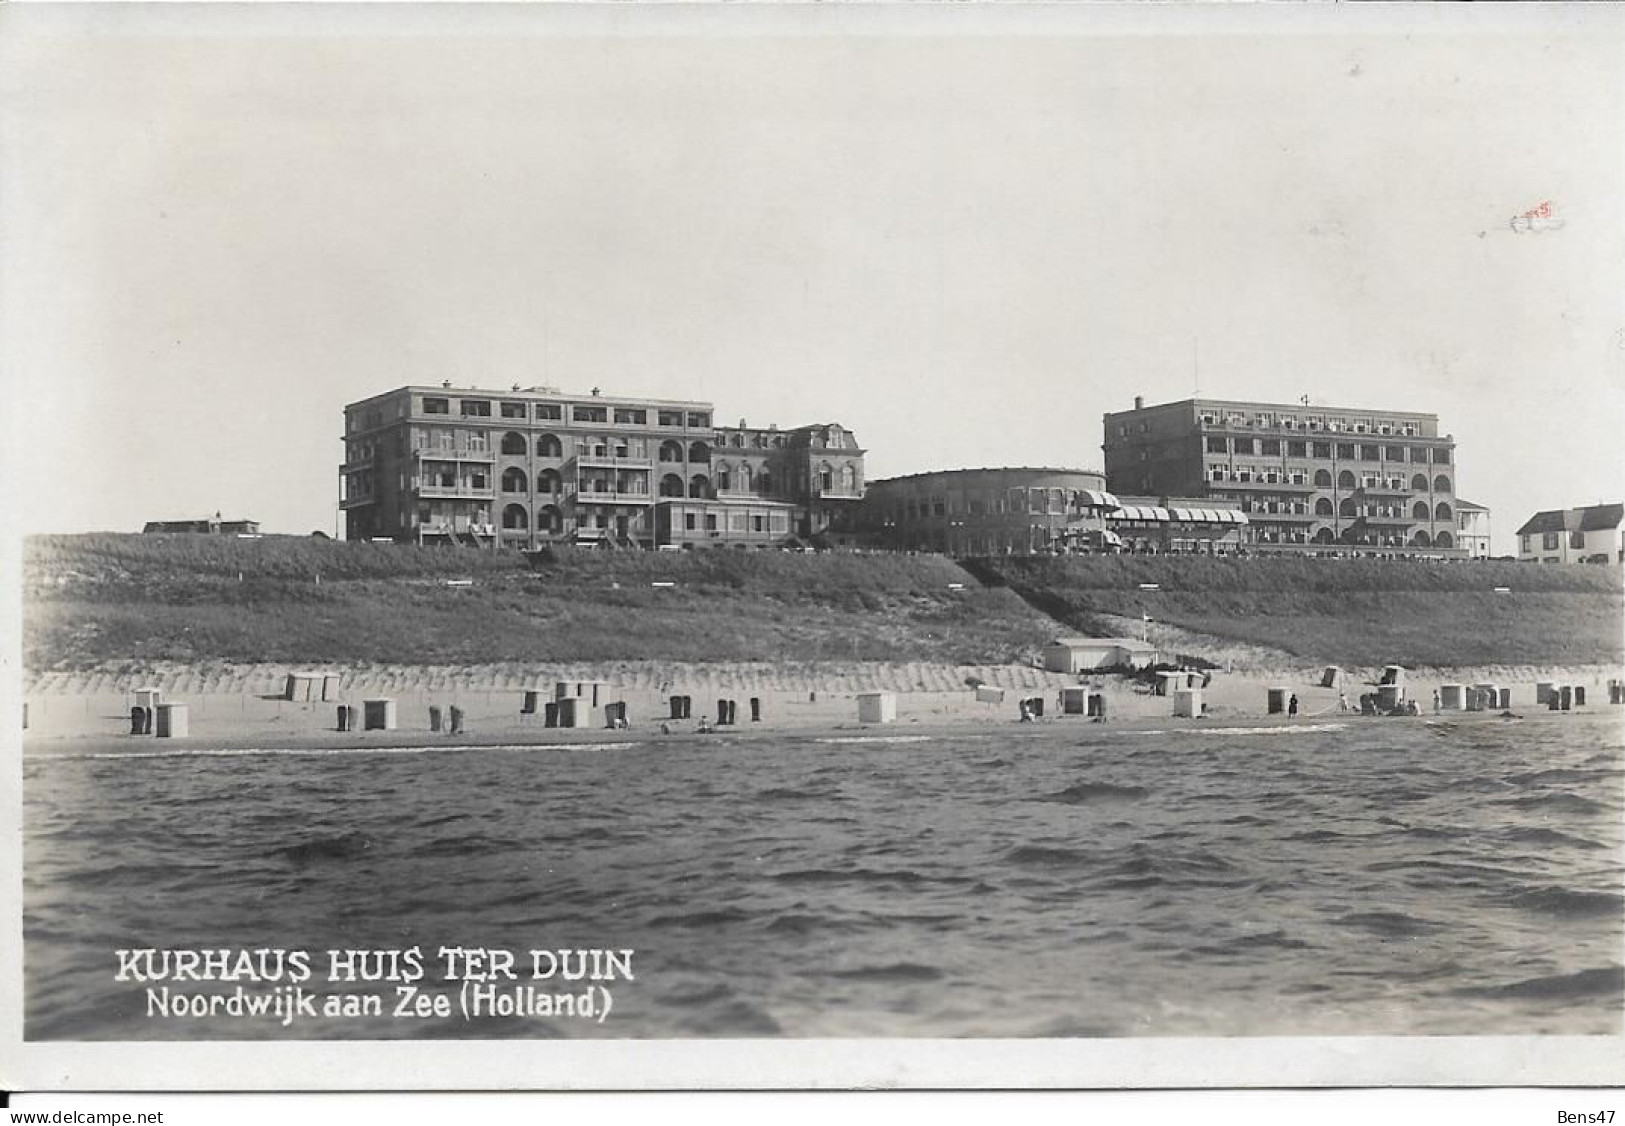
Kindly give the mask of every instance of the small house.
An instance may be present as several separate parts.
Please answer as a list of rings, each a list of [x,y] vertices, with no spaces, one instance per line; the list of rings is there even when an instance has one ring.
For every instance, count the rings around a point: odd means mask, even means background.
[[[1065,637],[1056,639],[1044,648],[1044,668],[1050,672],[1073,673],[1115,666],[1145,667],[1156,663],[1159,655],[1157,648],[1149,643],[1138,639],[1118,638]]]

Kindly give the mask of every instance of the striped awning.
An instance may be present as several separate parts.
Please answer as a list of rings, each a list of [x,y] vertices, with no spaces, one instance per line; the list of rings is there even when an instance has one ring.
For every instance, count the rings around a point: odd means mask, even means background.
[[[1186,508],[1168,508],[1157,506],[1120,506],[1117,510],[1107,514],[1109,519],[1118,522],[1172,522],[1206,524],[1239,525],[1249,523],[1246,514],[1234,509]]]
[[[1083,506],[1110,509],[1116,509],[1122,506],[1113,494],[1100,490],[1082,489],[1077,491],[1078,502]]]
[[[1246,514],[1234,509],[1186,508],[1175,508],[1171,510],[1174,520],[1189,523],[1233,524],[1247,524],[1248,520]]]

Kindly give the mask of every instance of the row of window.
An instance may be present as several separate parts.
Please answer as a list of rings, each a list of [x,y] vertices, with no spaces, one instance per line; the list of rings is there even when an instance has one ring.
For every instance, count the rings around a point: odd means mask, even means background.
[[[1282,456],[1284,449],[1286,457],[1311,458],[1318,460],[1408,462],[1414,464],[1450,464],[1451,452],[1449,447],[1408,446],[1365,443],[1263,439],[1209,435],[1204,440],[1205,451],[1210,454],[1230,453],[1247,456]]]
[[[1549,551],[1559,549],[1562,533],[1558,532],[1546,532],[1541,534],[1542,549]],[[1586,546],[1586,532],[1576,530],[1568,532],[1568,547],[1573,550],[1583,550]],[[1521,551],[1526,554],[1533,550],[1532,544],[1533,534],[1526,534],[1521,537]]]
[[[497,404],[497,416],[515,420],[562,421],[567,417],[574,423],[593,424],[648,425],[650,413],[654,414],[657,426],[668,427],[708,428],[711,424],[711,412],[658,409],[652,412],[645,408],[619,407],[597,404],[530,403],[514,401],[502,401]],[[457,400],[457,414],[464,418],[493,418],[493,403],[490,399],[462,398]],[[450,397],[426,396],[422,399],[422,413],[426,415],[451,415],[453,401]]]
[[[1328,416],[1320,414],[1299,415],[1267,411],[1256,412],[1249,416],[1246,412],[1232,411],[1221,414],[1217,412],[1202,412],[1200,416],[1204,425],[1251,426],[1258,428],[1302,429],[1312,431],[1371,433],[1382,435],[1420,436],[1420,427],[1416,422],[1392,420],[1385,421],[1369,416]]]
[[[1332,488],[1334,479],[1329,470],[1318,470],[1311,476],[1304,470],[1285,471],[1246,466],[1212,466],[1209,470],[1209,481],[1217,482],[1306,485],[1312,483],[1314,488]],[[1357,489],[1405,491],[1408,485],[1404,476],[1357,475],[1345,469],[1336,476],[1336,487],[1341,490]],[[1408,491],[1425,492],[1429,490],[1429,478],[1421,473],[1410,478]],[[1441,474],[1432,478],[1432,492],[1450,493],[1451,482],[1448,476]]]

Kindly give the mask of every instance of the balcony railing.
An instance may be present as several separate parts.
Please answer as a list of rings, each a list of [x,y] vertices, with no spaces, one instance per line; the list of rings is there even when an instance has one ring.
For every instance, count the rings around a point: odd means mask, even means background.
[[[655,463],[650,457],[642,456],[578,453],[570,460],[579,467],[637,470],[650,470]]]
[[[1331,517],[1318,517],[1310,512],[1303,512],[1281,511],[1272,512],[1256,509],[1243,509],[1250,522],[1254,523],[1285,522],[1313,522],[1317,520],[1329,520]]]
[[[419,460],[494,462],[496,456],[494,452],[488,449],[452,449],[434,446],[413,447],[412,456]]]
[[[413,489],[420,497],[451,498],[493,499],[496,495],[495,487],[490,485],[479,487],[467,482],[458,482],[450,485],[413,479]]]
[[[1214,490],[1231,489],[1262,491],[1311,492],[1317,487],[1307,481],[1301,482],[1293,482],[1286,480],[1269,481],[1262,479],[1243,480],[1233,479],[1214,479],[1209,482],[1210,488]]]
[[[576,490],[575,497],[577,503],[612,504],[619,503],[624,504],[647,505],[654,501],[654,494],[650,489],[617,491],[607,490],[597,490],[581,487]]]

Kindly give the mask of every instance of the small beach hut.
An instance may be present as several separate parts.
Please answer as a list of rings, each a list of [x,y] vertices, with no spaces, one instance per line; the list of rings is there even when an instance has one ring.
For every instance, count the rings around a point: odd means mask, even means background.
[[[323,674],[309,671],[297,671],[287,674],[284,687],[284,699],[290,701],[310,701],[315,699],[322,693]]]
[[[1068,715],[1084,715],[1088,713],[1088,705],[1089,689],[1085,686],[1064,686],[1061,690],[1061,714]]]
[[[1267,714],[1281,714],[1287,710],[1287,702],[1291,692],[1290,687],[1278,685],[1267,687]]]
[[[1173,691],[1173,715],[1177,717],[1196,717],[1201,715],[1203,703],[1203,690],[1199,688],[1184,688]]]
[[[188,711],[187,705],[175,703],[163,703],[156,706],[156,738],[186,738],[189,732]]]
[[[337,699],[340,685],[340,675],[335,673],[323,673],[321,680],[321,700],[326,701],[332,701]]]
[[[999,704],[1005,700],[1005,688],[982,685],[975,688],[975,699],[980,702]]]
[[[892,692],[871,692],[858,694],[858,720],[863,723],[889,723],[896,721],[896,694]]]
[[[1465,707],[1465,687],[1460,684],[1441,684],[1439,690],[1440,710],[1462,711]]]
[[[136,706],[149,709],[157,707],[162,701],[162,690],[153,686],[134,689]]]
[[[397,725],[397,711],[395,698],[378,698],[363,700],[363,726],[365,730],[394,730]]]
[[[557,721],[556,726],[563,728],[603,727],[602,709],[589,703],[586,696],[570,696],[559,699],[555,702]]]
[[[1156,695],[1167,696],[1177,689],[1188,686],[1187,677],[1185,671],[1164,671],[1158,673],[1155,688]]]
[[[1395,682],[1379,684],[1377,692],[1377,706],[1380,711],[1390,713],[1399,708],[1404,699],[1403,683]]]
[[[1344,671],[1338,666],[1326,666],[1323,671],[1320,683],[1321,688],[1344,688]]]
[[[1535,700],[1537,705],[1546,704],[1554,693],[1555,682],[1548,680],[1544,681],[1537,681],[1535,685]]]

